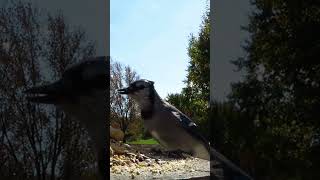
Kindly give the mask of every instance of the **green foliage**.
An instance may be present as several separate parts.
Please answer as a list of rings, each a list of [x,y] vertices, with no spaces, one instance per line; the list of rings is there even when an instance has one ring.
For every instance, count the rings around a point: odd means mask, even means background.
[[[135,116],[134,119],[132,119],[128,127],[128,132],[124,135],[128,137],[124,138],[127,140],[125,141],[130,141],[137,140],[143,138],[143,134],[144,130],[143,121],[139,116]]]
[[[209,95],[210,89],[209,91],[210,73],[210,17],[208,9],[203,17],[203,21],[200,27],[200,31],[197,37],[192,34],[189,41],[188,54],[190,58],[189,65],[187,71],[188,72],[186,81],[187,85],[187,89],[183,90],[186,95],[205,100],[209,100]]]
[[[155,139],[151,138],[149,139],[142,139],[135,141],[128,142],[128,144],[137,144],[146,145],[150,145],[159,144]]]
[[[305,170],[311,166],[309,152],[310,139],[315,129],[319,129],[319,113],[318,108],[320,104],[320,62],[318,61],[320,49],[320,36],[319,32],[320,28],[320,3],[310,1],[286,0],[256,0],[252,2],[258,9],[250,15],[250,23],[246,29],[250,33],[251,37],[244,48],[247,52],[246,57],[237,59],[234,63],[239,69],[247,73],[243,81],[232,85],[232,92],[229,97],[230,101],[242,115],[249,119],[241,121],[240,128],[250,132],[231,135],[233,139],[239,139],[240,137],[246,141],[246,146],[254,149],[257,163],[255,172],[259,178],[267,174],[274,179],[309,178],[310,171]]]
[[[185,80],[186,86],[180,94],[168,94],[167,101],[175,106],[184,113],[192,119],[193,119],[205,136],[209,137],[209,123],[208,119],[209,105],[209,93],[210,71],[209,67],[210,63],[210,20],[209,11],[208,9],[203,18],[203,19],[198,36],[191,35],[189,42],[188,50],[188,54],[190,58],[189,65],[187,71],[187,79]]]

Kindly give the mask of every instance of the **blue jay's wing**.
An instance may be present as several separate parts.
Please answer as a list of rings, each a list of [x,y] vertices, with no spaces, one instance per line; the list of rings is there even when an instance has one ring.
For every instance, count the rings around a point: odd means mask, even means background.
[[[174,118],[178,120],[179,120],[179,124],[191,135],[203,143],[204,145],[208,150],[209,152],[210,146],[209,141],[206,140],[199,132],[196,124],[187,116],[172,105],[168,103],[166,103],[167,107],[171,110],[172,114],[178,118]]]
[[[168,103],[166,103],[166,105],[171,111],[173,115],[179,118],[174,118],[178,120],[179,120],[179,124],[190,134],[197,139],[202,142],[202,143],[207,149],[211,157],[212,158],[216,159],[221,163],[222,163],[228,168],[235,172],[239,173],[246,179],[252,179],[250,176],[237,166],[221,154],[214,149],[215,148],[210,147],[210,143],[200,134],[197,128],[197,125],[188,117],[176,108]],[[213,163],[212,161],[211,164]]]

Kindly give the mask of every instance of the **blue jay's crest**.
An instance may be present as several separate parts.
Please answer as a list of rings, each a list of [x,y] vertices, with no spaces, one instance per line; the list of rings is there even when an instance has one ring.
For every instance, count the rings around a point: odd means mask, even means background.
[[[139,79],[141,80],[138,80],[130,84],[132,85],[129,86],[138,86],[136,87],[140,86],[147,87],[151,87],[152,86],[153,88],[154,82],[149,80],[143,79]]]
[[[108,70],[109,65],[105,57],[94,57],[81,62],[67,69],[63,74],[61,79],[51,84],[31,88],[25,91],[28,95],[27,99],[31,101],[41,103],[52,104],[67,103],[75,100],[75,97],[80,96],[87,96],[91,94],[95,90],[107,90],[109,87],[109,79],[110,81],[109,68]]]
[[[155,82],[144,79],[140,79],[142,80],[138,80],[130,84],[129,87],[121,89],[120,89],[117,91],[121,94],[128,94],[128,95],[136,93],[136,92],[147,88],[152,89],[154,89],[154,83]]]

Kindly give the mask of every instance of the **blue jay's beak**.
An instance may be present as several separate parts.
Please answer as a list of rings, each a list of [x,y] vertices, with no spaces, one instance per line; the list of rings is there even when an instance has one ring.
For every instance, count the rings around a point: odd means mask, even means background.
[[[131,92],[130,88],[124,88],[122,89],[118,89],[118,93],[121,94],[129,94]]]
[[[64,99],[65,95],[64,91],[62,90],[64,89],[62,84],[61,81],[59,81],[52,83],[52,84],[34,87],[30,88],[23,92],[28,95],[26,99],[29,101],[37,103],[52,104],[56,104],[60,102]]]

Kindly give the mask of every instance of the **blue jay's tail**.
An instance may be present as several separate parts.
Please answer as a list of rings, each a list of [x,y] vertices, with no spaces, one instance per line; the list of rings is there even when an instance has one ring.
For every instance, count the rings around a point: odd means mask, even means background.
[[[217,160],[219,162],[226,168],[223,168],[229,170],[233,171],[234,176],[236,176],[238,180],[239,179],[253,180],[253,178],[251,177],[245,172],[229,160],[221,154],[211,147],[210,148],[210,163],[211,168],[214,168],[213,167],[213,160]],[[211,173],[212,172],[214,171],[211,169]],[[234,179],[233,177],[232,179]],[[237,174],[239,175],[236,175]]]

